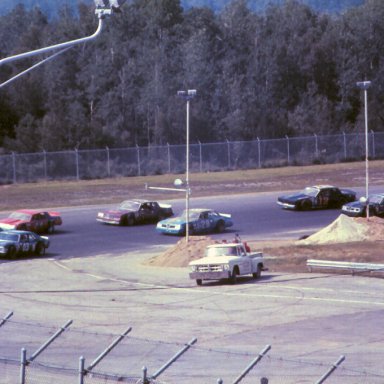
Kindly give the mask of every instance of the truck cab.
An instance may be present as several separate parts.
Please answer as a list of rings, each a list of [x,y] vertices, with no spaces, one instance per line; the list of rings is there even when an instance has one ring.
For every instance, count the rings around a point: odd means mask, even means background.
[[[251,252],[245,243],[219,243],[207,246],[204,257],[193,261],[189,263],[190,271],[189,278],[196,280],[197,285],[202,285],[203,280],[213,280],[228,279],[232,284],[236,282],[238,276],[251,274],[255,278],[259,278],[264,267],[263,255],[262,252]]]

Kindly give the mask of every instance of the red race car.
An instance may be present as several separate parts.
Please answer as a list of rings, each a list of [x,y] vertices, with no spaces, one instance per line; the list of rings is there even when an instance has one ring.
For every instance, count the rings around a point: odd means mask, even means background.
[[[0,219],[0,228],[4,230],[25,230],[37,233],[53,233],[56,226],[62,224],[62,220],[60,214],[57,212],[51,212],[35,210],[24,209],[22,210],[18,210],[11,213],[8,218]]]

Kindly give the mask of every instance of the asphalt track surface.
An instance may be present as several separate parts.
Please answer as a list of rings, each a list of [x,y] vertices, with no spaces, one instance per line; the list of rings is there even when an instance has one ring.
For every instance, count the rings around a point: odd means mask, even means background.
[[[242,383],[259,383],[262,376],[268,377],[271,383],[316,383],[342,354],[346,359],[331,377],[330,383],[384,383],[382,326],[384,318],[384,280],[360,276],[315,273],[295,274],[265,272],[258,281],[246,276],[234,285],[223,282],[211,282],[198,287],[188,277],[188,268],[158,268],[146,266],[141,263],[179,239],[155,234],[153,226],[111,227],[95,222],[98,206],[72,209],[62,209],[64,224],[52,237],[52,247],[46,257],[0,262],[0,314],[15,313],[0,329],[0,357],[19,360],[21,347],[25,347],[29,357],[58,329],[72,318],[74,324],[35,360],[42,365],[77,370],[79,357],[84,356],[88,365],[117,337],[131,326],[133,331],[95,367],[95,371],[140,378],[143,365],[147,366],[149,375],[153,374],[188,342],[196,337],[197,341],[187,353],[157,378],[165,383],[196,384],[216,383],[219,377],[231,384],[267,344],[272,346],[266,357],[243,379]],[[245,239],[297,238],[330,223],[340,213],[336,211],[298,212],[283,211],[275,205],[275,193],[192,200],[191,206],[210,207],[233,214],[235,223],[232,233],[237,231]],[[176,212],[184,208],[184,201],[172,201]],[[19,371],[9,370],[6,375],[18,378]],[[50,373],[60,375],[56,368]],[[30,372],[36,372],[37,368],[30,367]],[[214,236],[232,236],[228,233]]]
[[[232,214],[234,225],[222,234],[213,234],[212,236],[218,238],[230,238],[238,232],[243,239],[252,240],[260,240],[272,238],[297,238],[301,236],[310,234],[330,223],[339,215],[339,210],[324,210],[313,212],[303,212],[287,211],[278,207],[276,203],[276,193],[266,193],[264,194],[251,194],[220,197],[210,197],[191,199],[190,206],[196,208],[211,208],[221,212]],[[61,258],[90,256],[100,254],[113,254],[137,250],[148,251],[175,243],[181,238],[174,236],[169,236],[156,233],[154,225],[141,225],[130,227],[121,227],[102,224],[96,221],[97,212],[101,207],[91,206],[93,207],[69,208],[64,208],[60,210],[63,220],[63,227],[57,227],[56,232],[51,238],[51,244],[48,255]],[[185,207],[185,200],[174,200],[169,202],[173,207],[175,214],[180,213]],[[112,204],[101,208],[112,208]]]

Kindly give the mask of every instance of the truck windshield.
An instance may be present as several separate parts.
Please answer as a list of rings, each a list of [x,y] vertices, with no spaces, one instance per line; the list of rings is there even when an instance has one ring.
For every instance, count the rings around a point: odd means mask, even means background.
[[[237,248],[235,247],[211,247],[213,248],[208,248],[206,252],[206,256],[237,256]]]

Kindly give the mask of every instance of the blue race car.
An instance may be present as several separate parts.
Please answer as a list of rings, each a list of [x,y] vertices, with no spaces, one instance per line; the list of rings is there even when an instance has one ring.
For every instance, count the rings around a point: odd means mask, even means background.
[[[189,224],[189,234],[193,235],[197,234],[213,232],[221,233],[227,228],[233,226],[233,222],[230,214],[219,213],[211,209],[192,208],[188,210],[189,214],[188,220]],[[159,233],[174,235],[184,235],[186,231],[187,217],[185,209],[181,215],[158,222],[156,229]]]
[[[369,206],[369,215],[372,216],[384,217],[384,192],[379,194],[373,194],[368,197],[368,201],[360,199],[356,201],[343,205],[342,208],[341,213],[351,217],[365,217],[367,210],[367,206]]]
[[[40,255],[44,254],[50,243],[49,238],[45,236],[40,236],[32,232],[28,231],[12,230],[7,231],[0,231],[0,256],[5,256],[10,258],[14,258],[18,255],[29,255],[31,254]]]

